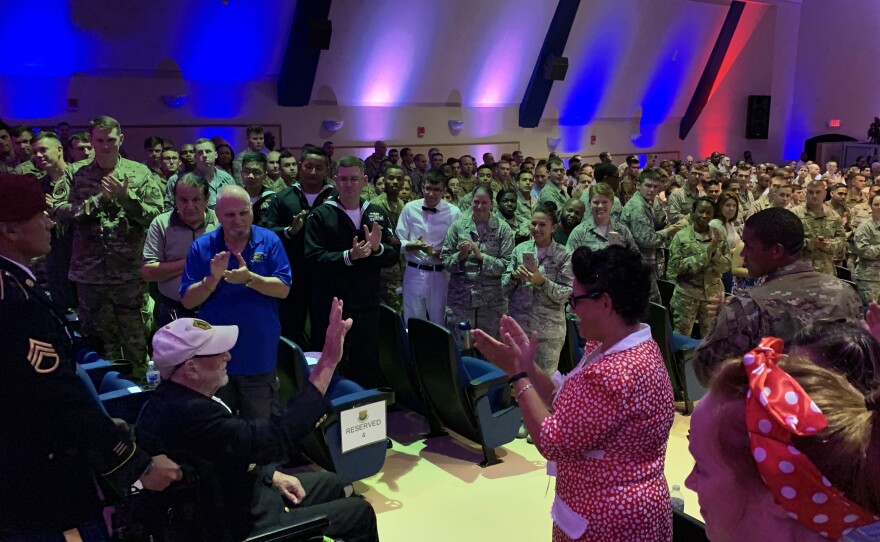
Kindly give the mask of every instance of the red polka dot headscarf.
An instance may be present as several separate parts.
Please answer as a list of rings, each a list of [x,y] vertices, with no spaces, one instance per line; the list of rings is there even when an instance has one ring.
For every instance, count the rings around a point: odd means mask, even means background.
[[[807,437],[817,435],[829,425],[826,417],[795,379],[777,366],[778,360],[782,359],[783,342],[777,338],[764,338],[757,347],[744,356],[743,362],[749,381],[745,412],[752,453],[762,479],[774,497],[775,501],[787,511],[788,515],[813,531],[832,540],[837,540],[854,529],[877,521],[878,517],[850,500],[827,480],[806,455],[792,446],[792,435]]]

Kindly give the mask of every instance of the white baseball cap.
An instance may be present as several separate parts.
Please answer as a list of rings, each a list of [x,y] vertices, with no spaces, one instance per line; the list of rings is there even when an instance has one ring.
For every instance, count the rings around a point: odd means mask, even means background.
[[[213,326],[203,320],[195,318],[180,318],[160,328],[155,334],[153,340],[153,360],[157,368],[163,372],[179,365],[196,356],[203,355],[214,355],[228,352],[236,343],[239,331],[237,325]]]

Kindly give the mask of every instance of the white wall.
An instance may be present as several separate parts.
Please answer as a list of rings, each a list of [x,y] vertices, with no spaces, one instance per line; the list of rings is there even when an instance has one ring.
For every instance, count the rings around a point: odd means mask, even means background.
[[[685,142],[678,140],[678,127],[729,7],[722,3],[694,0],[592,0],[581,4],[565,53],[571,63],[566,81],[555,83],[538,129],[518,128],[518,107],[556,5],[556,0],[511,0],[500,4],[467,0],[389,2],[358,0],[334,0],[330,16],[335,29],[330,50],[322,53],[310,107],[278,108],[275,85],[294,3],[278,0],[257,3],[192,0],[182,13],[172,0],[155,0],[146,8],[135,2],[47,0],[43,3],[18,3],[0,19],[0,32],[49,30],[62,48],[30,48],[30,53],[0,67],[0,117],[45,126],[63,119],[81,125],[97,114],[116,115],[124,125],[210,125],[241,126],[254,122],[280,126],[282,145],[293,146],[332,138],[338,147],[365,148],[381,138],[393,146],[467,148],[479,155],[483,148],[520,148],[528,155],[547,155],[546,137],[559,137],[561,154],[671,152],[702,156],[718,148],[736,157],[749,148],[758,159],[778,160],[805,137],[820,133],[827,118],[842,118],[844,129],[861,134],[876,109],[879,72],[869,40],[880,19],[877,0],[804,0],[775,0],[747,5],[725,72],[700,119]],[[745,140],[746,97],[750,94],[773,95],[770,141]],[[167,108],[160,96],[186,94],[189,101],[179,109]],[[344,120],[344,127],[333,135],[320,128],[322,119]],[[453,135],[446,124],[452,118],[466,121],[462,132]],[[78,99],[78,112],[67,112],[67,98]],[[216,129],[222,135],[239,133],[232,128]],[[419,126],[426,128],[424,139],[415,137]],[[194,135],[212,135],[211,130],[193,131]]]
[[[827,133],[837,133],[863,139],[874,116],[880,116],[880,58],[877,46],[877,33],[880,26],[880,3],[875,0],[839,0],[832,2],[821,0],[804,0],[800,22],[800,36],[798,42],[797,70],[787,151],[789,156],[796,158],[800,151],[800,142],[808,138]],[[841,128],[829,128],[826,123],[831,119],[841,119]]]

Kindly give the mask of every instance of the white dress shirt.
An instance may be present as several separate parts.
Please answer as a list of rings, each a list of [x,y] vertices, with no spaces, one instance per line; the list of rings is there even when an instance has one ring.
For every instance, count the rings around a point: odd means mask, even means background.
[[[425,265],[441,265],[440,257],[428,256],[424,251],[407,251],[407,245],[421,237],[424,242],[437,248],[441,249],[448,230],[453,222],[462,216],[460,209],[442,199],[436,207],[436,212],[423,211],[426,202],[423,198],[409,202],[405,205],[400,215],[396,230],[396,234],[401,243],[407,261]]]

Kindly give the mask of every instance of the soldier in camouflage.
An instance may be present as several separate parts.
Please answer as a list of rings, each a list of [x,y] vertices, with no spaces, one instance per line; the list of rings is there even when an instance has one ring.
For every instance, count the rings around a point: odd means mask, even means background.
[[[805,326],[817,320],[828,318],[861,319],[861,304],[856,293],[850,285],[832,276],[817,272],[801,258],[804,242],[803,224],[794,213],[785,209],[772,208],[756,213],[746,221],[743,236],[744,247],[742,253],[744,264],[751,276],[766,276],[765,282],[750,289],[741,296],[735,297],[721,308],[715,327],[710,335],[704,338],[693,357],[694,369],[701,382],[707,384],[715,368],[725,360],[734,357],[740,358],[759,343],[761,338],[769,336],[778,337],[787,343]]]
[[[813,180],[807,184],[807,199],[805,203],[795,207],[793,211],[803,223],[805,238],[803,256],[805,260],[811,263],[815,270],[826,274],[835,275],[834,263],[835,257],[845,252],[846,236],[840,216],[824,204],[826,189],[824,182],[820,180]]]
[[[399,199],[400,191],[405,173],[402,167],[398,165],[390,165],[386,170],[384,176],[385,185],[384,192],[371,200],[371,204],[378,206],[385,211],[389,219],[389,227],[392,228],[390,242],[399,252],[401,243],[394,233],[401,212],[406,202]],[[380,295],[382,302],[391,307],[397,312],[402,312],[402,284],[405,262],[403,254],[401,254],[398,263],[380,270]]]
[[[698,198],[703,195],[702,183],[710,178],[701,164],[695,164],[688,175],[687,185],[675,190],[669,195],[667,209],[667,215],[670,223],[675,223],[687,218],[690,214],[692,210],[694,201]]]
[[[596,251],[606,248],[609,244],[619,244],[637,251],[638,248],[627,226],[611,214],[615,198],[613,189],[607,183],[601,182],[589,188],[585,198],[589,206],[590,213],[571,233],[567,241],[566,246],[571,253],[582,245]]]
[[[539,204],[532,215],[531,224],[532,239],[525,241],[514,248],[507,268],[502,277],[502,287],[505,295],[509,300],[508,314],[517,321],[528,335],[535,330],[538,334],[536,362],[548,377],[556,372],[566,335],[565,304],[572,291],[573,273],[571,267],[571,253],[562,245],[553,241],[552,232],[559,226],[555,211],[545,204]]]
[[[720,230],[709,226],[714,214],[714,206],[708,198],[702,197],[697,199],[690,217],[691,225],[682,230],[674,237],[670,247],[670,258],[667,270],[667,280],[677,283],[670,303],[673,319],[673,327],[676,332],[685,336],[691,336],[694,321],[698,320],[701,336],[705,337],[711,332],[714,322],[708,312],[708,306],[711,301],[719,299],[725,293],[720,275],[730,269],[730,254],[725,236]]]
[[[870,203],[874,196],[880,192],[880,184],[876,184],[869,187],[869,194],[867,200],[863,203],[855,206],[848,210],[848,220],[844,224],[848,237],[848,241],[846,267],[851,270],[856,269],[858,257],[857,251],[855,247],[855,241],[854,234],[863,223],[872,219],[872,209]],[[844,194],[846,193],[846,186],[842,185]]]
[[[565,170],[562,160],[557,158],[549,159],[546,165],[549,175],[549,180],[545,184],[540,193],[539,198],[539,202],[551,201],[556,204],[557,210],[560,215],[562,210],[569,198],[565,185]]]
[[[163,196],[160,179],[144,165],[121,157],[119,151],[124,140],[119,124],[114,118],[101,116],[90,123],[91,140],[96,150],[95,158],[76,172],[73,176],[68,200],[58,206],[56,213],[74,223],[74,239],[69,278],[77,284],[80,312],[84,332],[103,341],[104,355],[110,359],[125,358],[135,363],[134,376],[143,376],[147,359],[147,327],[144,316],[147,288],[140,275],[142,254],[147,228],[163,208]]]
[[[880,194],[876,193],[869,200],[872,212],[871,217],[860,225],[854,234],[855,244],[855,251],[858,257],[858,262],[855,268],[855,277],[859,293],[865,307],[872,301],[876,302],[880,296]]]
[[[472,216],[464,216],[452,223],[444,241],[441,257],[444,266],[450,273],[446,307],[446,318],[448,329],[454,329],[460,321],[469,321],[472,328],[479,328],[497,338],[500,318],[507,310],[507,304],[502,292],[501,278],[509,264],[514,244],[514,232],[503,222],[492,216],[492,191],[484,186],[478,186],[472,193]],[[461,338],[455,333],[456,341]]]
[[[660,303],[660,297],[656,282],[657,274],[656,255],[657,249],[662,247],[679,231],[687,225],[686,218],[659,231],[655,229],[655,219],[653,207],[649,202],[653,202],[659,188],[659,181],[656,174],[652,172],[645,172],[640,175],[638,190],[624,207],[621,220],[628,228],[645,262],[652,269],[651,294],[651,300]]]

